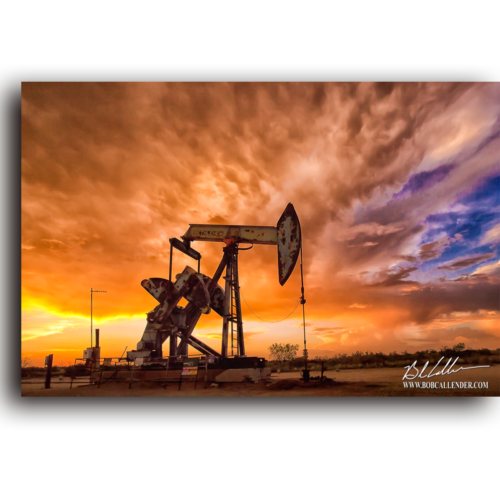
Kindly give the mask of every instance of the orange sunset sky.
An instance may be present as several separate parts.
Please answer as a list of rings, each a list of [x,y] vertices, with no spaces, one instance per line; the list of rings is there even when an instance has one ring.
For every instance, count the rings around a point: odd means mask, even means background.
[[[357,351],[415,351],[463,342],[470,347],[500,348],[500,202],[500,84],[412,83],[393,84],[251,83],[23,83],[22,88],[22,355],[41,366],[46,355],[54,352],[54,364],[71,363],[90,343],[90,288],[108,291],[94,296],[94,327],[101,328],[101,356],[117,356],[136,347],[146,325],[146,315],[157,303],[139,284],[144,278],[169,276],[169,238],[182,236],[191,223],[275,225],[288,202],[293,203],[302,224],[308,348],[312,357]],[[300,270],[298,266],[283,288],[278,283],[277,247],[259,246],[240,254],[240,286],[246,302],[261,317],[272,322],[283,318],[293,309],[300,294]],[[267,347],[276,341],[303,344],[301,307],[282,323],[264,323],[242,302],[247,355],[268,356]],[[201,319],[194,333],[219,351],[222,321],[214,311]],[[212,276],[222,255],[223,243],[193,243],[202,256],[201,271]],[[175,251],[174,274],[195,262]]]

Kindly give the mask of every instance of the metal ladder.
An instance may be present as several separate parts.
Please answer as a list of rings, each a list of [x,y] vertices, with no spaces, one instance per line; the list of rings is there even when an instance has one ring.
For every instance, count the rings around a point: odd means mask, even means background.
[[[235,289],[236,281],[233,279],[237,272],[236,268],[237,264],[236,257],[232,257],[230,265],[231,265],[231,284],[230,291],[231,289],[230,312],[231,338],[231,356],[234,356],[236,350],[236,355],[239,356],[239,347],[237,333],[237,328],[234,327],[237,322],[236,308],[235,297]]]

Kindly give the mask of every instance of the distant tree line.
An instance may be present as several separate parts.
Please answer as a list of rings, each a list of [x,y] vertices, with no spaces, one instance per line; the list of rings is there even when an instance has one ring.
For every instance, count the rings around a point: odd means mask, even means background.
[[[77,377],[86,374],[88,371],[83,363],[79,363],[75,365],[71,364],[67,365],[53,365],[52,369],[52,373],[59,376],[70,377]],[[21,357],[21,378],[33,378],[45,376],[46,370],[44,366],[33,366],[29,357]]]
[[[341,353],[331,356],[317,356],[308,360],[310,370],[319,370],[322,361],[327,369],[377,368],[388,367],[401,367],[412,363],[416,360],[423,365],[427,360],[431,363],[437,363],[442,356],[446,359],[459,357],[457,364],[493,364],[500,363],[500,349],[492,350],[486,348],[476,349],[466,347],[464,343],[458,343],[452,347],[442,346],[439,350],[431,349],[411,353],[407,351],[399,352],[394,351],[387,354],[381,352],[363,351],[357,351],[351,354]],[[304,357],[289,359],[286,364],[282,361],[277,363],[275,357],[270,357],[270,366],[294,370],[302,368],[304,361]]]

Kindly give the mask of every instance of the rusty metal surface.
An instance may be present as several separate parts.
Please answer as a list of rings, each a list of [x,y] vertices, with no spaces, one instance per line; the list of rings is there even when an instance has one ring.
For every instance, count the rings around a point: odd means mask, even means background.
[[[278,241],[278,255],[279,281],[282,286],[284,285],[293,271],[300,253],[301,245],[301,230],[299,220],[293,205],[289,203],[280,218],[277,225]]]
[[[177,354],[177,338],[175,335],[171,335],[170,338],[169,352],[170,356],[176,356]]]
[[[211,309],[221,316],[222,316],[222,308],[224,297],[224,291],[222,287],[215,282],[213,286],[209,286],[213,279],[206,275],[199,273],[203,280],[210,294],[210,303]]]
[[[204,354],[220,357],[220,353],[201,341],[201,340],[192,335],[191,335],[187,342],[191,346]]]
[[[277,232],[276,227],[270,226],[225,225],[203,224],[191,224],[188,230],[181,238],[185,241],[204,241],[215,242],[238,243],[250,243],[268,245],[277,245]]]
[[[212,293],[211,298],[211,303],[212,309],[220,316],[224,315],[223,314],[223,310],[224,296],[225,296],[223,288],[219,285],[217,285],[217,286]]]
[[[171,281],[161,278],[149,278],[151,279],[146,279],[141,282],[141,286],[153,296],[157,301],[161,303],[175,296],[175,291],[173,283]]]
[[[170,336],[170,345],[172,352],[177,352],[177,335],[186,328],[187,310],[198,315],[194,325],[202,312],[207,314],[211,311],[209,290],[207,284],[211,280],[206,276],[198,273],[187,265],[184,270],[177,278],[175,284],[163,278],[152,278],[144,280],[140,283],[159,303],[147,316],[147,324],[141,340],[137,345],[138,351],[156,351],[157,355],[161,354],[163,342]],[[188,301],[188,308],[185,309],[177,305],[183,297]],[[180,351],[185,351],[185,345]]]
[[[231,292],[232,280],[232,266],[230,261],[226,267],[225,286],[225,294],[223,306],[223,326],[222,331],[221,354],[223,358],[227,357],[228,342],[230,321],[231,321],[230,303],[232,291]],[[227,246],[225,249],[227,254],[229,254]],[[234,245],[230,245],[229,247],[234,247]]]
[[[192,346],[201,352],[207,353],[208,346],[202,345],[198,342],[204,350],[201,350],[191,342],[192,333],[201,315],[200,311],[192,306],[192,304],[188,304],[185,310],[187,321],[187,326],[180,331],[181,335],[181,341],[179,345],[182,349],[186,343]],[[212,299],[212,294],[217,294],[217,289],[223,289],[218,284],[219,279],[220,279],[229,259],[228,253],[224,252],[223,256],[212,279],[204,275],[202,275],[205,282],[209,280],[208,285],[208,290]],[[223,311],[222,304],[219,308],[217,301],[215,305],[219,310],[222,317]],[[212,351],[216,353],[213,349]]]
[[[241,302],[239,281],[238,256],[238,247],[236,247],[234,253],[233,276],[233,288],[234,304],[235,308],[237,329],[236,346],[234,346],[234,339],[232,339],[232,355],[234,352],[234,347],[236,347],[236,352],[238,356],[245,356],[246,354],[243,331],[243,323],[241,307]]]
[[[185,292],[184,296],[187,300],[198,308],[204,314],[209,314],[211,310],[210,303],[210,296],[206,285],[201,277],[198,273],[194,275],[193,281],[196,278],[197,282],[186,294]]]
[[[144,289],[158,301],[158,305],[147,314],[147,324],[137,350],[127,353],[130,358],[150,358],[154,359],[162,357],[162,344],[169,338],[170,356],[187,355],[188,345],[207,355],[216,355],[226,359],[228,355],[228,334],[231,329],[232,347],[236,340],[237,355],[245,355],[238,276],[238,245],[242,243],[270,245],[278,245],[279,283],[284,285],[293,271],[300,253],[301,245],[301,233],[299,220],[292,204],[288,204],[275,227],[269,226],[247,226],[200,224],[192,224],[182,238],[184,242],[174,238],[170,238],[171,245],[199,262],[202,256],[188,245],[193,241],[225,242],[224,254],[213,278],[196,271],[187,265],[177,277],[175,282],[162,278],[145,279],[141,283]],[[192,335],[194,329],[202,314],[209,314],[212,309],[223,318],[223,329],[221,354]],[[226,270],[225,290],[217,283]],[[189,302],[185,308],[178,304],[183,297]],[[232,330],[236,323],[236,339]],[[172,264],[170,259],[170,277]]]
[[[191,248],[178,239],[176,238],[170,238],[169,241],[173,247],[177,249],[192,258],[199,261],[201,258],[201,254],[195,250]]]

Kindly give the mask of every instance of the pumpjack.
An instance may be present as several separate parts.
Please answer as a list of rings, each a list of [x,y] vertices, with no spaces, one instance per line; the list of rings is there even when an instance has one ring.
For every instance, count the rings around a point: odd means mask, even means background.
[[[276,245],[278,252],[278,271],[279,283],[283,286],[292,274],[301,250],[301,232],[300,223],[293,205],[289,203],[275,226],[222,225],[218,224],[191,224],[181,239],[170,238],[170,258],[169,279],[159,278],[149,278],[141,282],[142,287],[158,301],[158,305],[147,314],[147,324],[136,350],[127,352],[127,358],[137,364],[163,359],[163,344],[168,340],[170,357],[175,356],[180,357],[187,356],[189,345],[203,355],[213,357],[223,361],[233,358],[246,358],[239,280],[238,255],[240,250],[249,250],[255,245]],[[220,353],[192,334],[202,314],[209,314],[212,310],[222,317],[222,340]],[[195,241],[224,243],[222,258],[213,276],[210,277],[200,272],[200,262],[202,255],[190,246]],[[174,248],[198,262],[198,271],[188,266],[172,280],[172,261]],[[220,286],[218,282],[225,271],[225,287]],[[184,308],[178,304],[184,298],[188,302]],[[252,246],[244,248],[239,246],[248,244]],[[229,353],[229,339],[231,343],[231,352]]]

